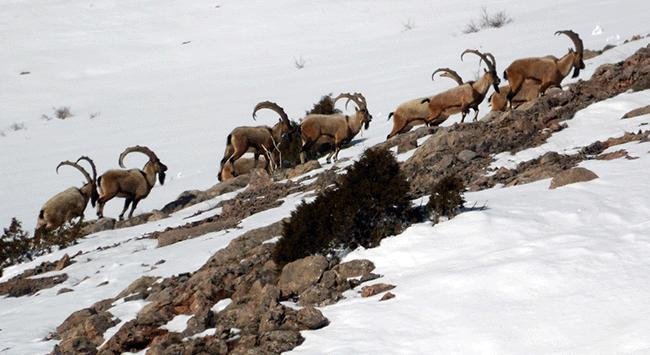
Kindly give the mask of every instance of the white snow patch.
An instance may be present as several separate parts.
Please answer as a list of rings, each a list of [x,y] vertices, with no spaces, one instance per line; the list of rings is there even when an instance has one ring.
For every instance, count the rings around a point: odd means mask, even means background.
[[[171,332],[176,332],[181,333],[186,329],[188,320],[193,317],[191,315],[179,314],[174,317],[174,318],[164,325],[159,328],[163,329],[167,329]]]

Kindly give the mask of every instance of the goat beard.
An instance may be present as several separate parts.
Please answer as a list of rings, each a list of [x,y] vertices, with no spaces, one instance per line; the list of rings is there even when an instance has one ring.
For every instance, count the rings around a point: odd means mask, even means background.
[[[164,183],[166,175],[164,172],[159,172],[158,175],[159,181],[161,185],[164,185]]]
[[[579,76],[580,68],[578,66],[574,66],[574,70],[573,73],[572,78],[575,78]]]
[[[368,130],[369,126],[370,121],[369,123],[369,121],[365,121],[364,125],[364,129],[367,130]]]

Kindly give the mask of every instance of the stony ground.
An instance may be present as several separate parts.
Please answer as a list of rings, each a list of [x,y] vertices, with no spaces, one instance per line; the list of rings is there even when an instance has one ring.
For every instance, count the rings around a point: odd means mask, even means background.
[[[318,256],[311,256],[281,267],[272,261],[273,239],[282,233],[282,220],[243,234],[217,253],[196,272],[163,279],[143,277],[114,297],[73,313],[49,337],[60,340],[52,354],[94,353],[109,354],[147,350],[147,354],[231,353],[236,354],[278,353],[292,349],[303,341],[299,331],[327,326],[329,322],[317,308],[335,303],[344,292],[354,288],[365,297],[385,292],[384,299],[395,297],[388,291],[394,286],[381,283],[371,261],[360,260],[344,263]],[[565,90],[553,89],[545,96],[514,111],[490,114],[477,122],[442,128],[420,128],[394,138],[379,145],[388,148],[397,146],[399,152],[417,149],[402,166],[410,181],[412,197],[427,195],[428,187],[446,174],[456,174],[464,179],[470,191],[489,188],[497,184],[516,185],[551,177],[557,177],[556,185],[589,179],[589,173],[573,168],[584,159],[634,159],[623,150],[602,155],[605,149],[628,142],[648,140],[649,131],[631,132],[592,144],[574,156],[551,153],[521,164],[513,169],[502,168],[495,172],[489,170],[493,155],[508,151],[514,152],[542,144],[552,133],[564,129],[562,122],[572,118],[575,113],[593,103],[630,90],[650,89],[650,48],[645,47],[623,62],[601,66],[591,79],[570,85]],[[280,173],[273,178],[262,172],[241,176],[205,191],[187,191],[158,211],[124,222],[101,220],[89,227],[87,232],[136,224],[163,217],[184,207],[248,186],[234,198],[223,202],[221,213],[193,223],[148,235],[163,246],[217,230],[235,228],[241,219],[281,204],[284,197],[297,192],[318,191],[336,182],[337,172],[332,169],[309,175],[311,170],[320,168],[317,162]],[[35,279],[31,277],[53,270],[64,270],[77,256],[73,256],[26,272],[0,286],[0,294],[18,297],[58,284],[64,276]],[[134,319],[125,323],[108,339],[103,338],[105,331],[121,322],[108,311],[118,300],[141,300],[147,303]],[[184,331],[171,331],[162,327],[179,315],[190,316]],[[428,135],[432,135],[419,148],[416,140]],[[648,108],[639,108],[631,117]]]

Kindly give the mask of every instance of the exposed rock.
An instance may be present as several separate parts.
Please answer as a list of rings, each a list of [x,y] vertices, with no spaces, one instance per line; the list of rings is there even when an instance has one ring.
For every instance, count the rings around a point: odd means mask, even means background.
[[[284,266],[278,282],[278,287],[282,293],[282,297],[288,297],[299,294],[310,286],[316,284],[320,279],[323,273],[328,268],[328,263],[325,257],[318,255],[313,256],[309,256],[290,263]]]
[[[280,353],[288,351],[301,344],[305,340],[298,331],[282,330],[275,330],[262,334],[260,338],[260,348],[263,352]]]
[[[59,295],[65,293],[71,292],[75,291],[73,289],[64,287],[65,288],[62,288],[57,291],[57,295]]]
[[[319,329],[328,325],[329,323],[328,319],[324,317],[322,313],[314,307],[309,306],[301,309],[297,312],[297,318],[298,322],[302,324],[305,328],[310,330]]]
[[[646,106],[637,108],[626,113],[622,118],[622,119],[626,119],[640,116],[648,114],[650,114],[650,104]]]
[[[63,274],[49,277],[31,278],[19,276],[2,283],[0,283],[0,295],[7,295],[10,297],[18,297],[35,294],[37,292],[44,289],[50,288],[67,280],[69,275]]]
[[[470,150],[464,149],[466,150],[463,150],[457,155],[458,159],[464,162],[468,162],[475,158],[477,155],[476,153]]]
[[[115,228],[116,221],[114,218],[104,217],[95,221],[84,226],[81,231],[81,235],[87,235],[96,233],[107,230],[111,230]]]
[[[250,178],[249,174],[244,174],[223,182],[219,183],[204,191],[196,190],[185,191],[179,195],[177,199],[165,205],[161,210],[161,213],[170,214],[191,205],[193,205],[218,196],[227,193],[235,191],[247,186],[249,182]]]
[[[596,174],[589,170],[585,168],[580,167],[576,167],[562,172],[557,175],[552,179],[549,189],[553,189],[569,184],[580,182],[584,182],[592,180],[598,178]]]
[[[310,171],[320,168],[321,168],[321,166],[318,161],[319,160],[310,160],[291,169],[288,169],[286,174],[286,178],[291,179],[301,175],[305,174]]]
[[[105,311],[98,311],[94,308],[87,308],[76,312],[69,316],[62,324],[57,327],[57,334],[61,341],[52,353],[57,354],[88,353],[96,353],[96,347],[102,344],[104,341],[103,335],[107,329],[120,322],[118,319],[113,319],[112,315]]]
[[[72,263],[68,254],[66,253],[57,263],[54,269],[55,271],[59,271],[64,269],[64,268],[68,266]]]
[[[259,190],[267,187],[273,184],[273,180],[268,172],[264,169],[255,169],[250,172],[250,178],[248,188],[248,190]]]
[[[387,292],[381,297],[379,301],[383,301],[391,299],[397,297],[394,294],[389,291],[390,292]]]
[[[141,277],[132,282],[129,286],[118,294],[116,298],[123,298],[133,294],[146,293],[150,286],[159,278],[150,276],[141,276]]]
[[[377,283],[379,284],[375,284],[367,286],[362,287],[361,292],[360,292],[362,297],[370,297],[378,294],[395,288],[396,286],[388,284],[382,283]]]
[[[631,158],[628,153],[625,149],[621,149],[613,152],[600,154],[595,158],[598,160],[612,160],[622,158],[624,157],[628,159],[632,159]]]
[[[357,259],[338,264],[332,269],[346,279],[357,277],[368,274],[375,269],[375,265],[371,261],[364,259]]]
[[[161,329],[156,326],[138,324],[136,320],[132,320],[125,323],[117,332],[117,333],[102,346],[100,350],[102,353],[113,354],[120,354],[124,352],[137,352],[146,348],[155,337],[163,335],[167,333],[167,330]]]
[[[418,146],[417,142],[417,138],[413,137],[408,137],[411,139],[405,139],[400,141],[397,146],[397,154],[405,153],[406,152],[417,148]]]

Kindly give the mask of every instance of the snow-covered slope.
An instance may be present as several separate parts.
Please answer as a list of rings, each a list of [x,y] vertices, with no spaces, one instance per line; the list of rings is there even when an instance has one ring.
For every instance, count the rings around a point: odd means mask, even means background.
[[[0,200],[12,202],[0,204],[0,220],[5,225],[13,215],[32,228],[40,207],[51,195],[83,180],[73,169],[62,169],[60,177],[53,172],[58,162],[85,154],[95,159],[100,171],[117,167],[117,156],[126,146],[138,144],[150,146],[169,167],[168,183],[157,187],[138,207],[139,212],[159,207],[185,189],[209,187],[216,182],[217,166],[223,152],[226,134],[235,126],[255,124],[249,116],[255,103],[268,98],[281,104],[292,118],[298,118],[323,94],[331,92],[363,91],[375,118],[368,135],[381,139],[391,130],[385,116],[402,101],[452,86],[451,82],[440,79],[432,83],[429,74],[439,66],[455,67],[464,78],[472,78],[479,68],[476,58],[459,61],[459,54],[466,48],[480,48],[494,53],[499,71],[515,58],[530,55],[562,54],[571,44],[567,38],[553,36],[554,30],[571,28],[582,35],[586,48],[599,49],[608,44],[617,44],[635,34],[650,32],[646,15],[650,7],[645,1],[600,1],[585,7],[581,1],[525,3],[514,1],[449,3],[442,1],[219,1],[91,1],[28,1],[7,1],[0,3],[0,45],[7,50],[0,60],[0,129],[5,135],[0,137]],[[464,35],[461,31],[470,20],[477,18],[483,4],[491,11],[504,10],[515,20],[503,28]],[[74,116],[66,120],[42,121],[42,114],[53,116],[52,107],[69,106]],[[107,203],[106,216],[117,215],[122,203],[115,201]],[[127,159],[127,166],[140,167],[145,159],[136,154]],[[271,112],[260,112],[260,123],[272,124],[276,119]],[[306,62],[304,69],[297,70],[293,61],[302,57]],[[11,131],[11,124],[24,124],[25,130]],[[411,20],[415,28],[406,32],[403,24]],[[601,35],[591,35],[596,25],[603,29]],[[589,63],[584,78],[596,64]]]
[[[553,35],[554,30],[570,28],[581,34],[587,49],[598,49],[650,31],[648,1],[565,1],[529,3],[514,1],[374,1],[147,1],[11,0],[0,3],[0,47],[6,49],[0,60],[0,227],[16,216],[30,229],[44,200],[82,179],[73,169],[53,172],[57,162],[85,154],[95,159],[100,171],[116,167],[118,154],[128,145],[149,145],[169,167],[168,183],[158,187],[138,206],[138,212],[158,208],[185,190],[213,186],[227,133],[235,126],[255,124],[249,117],[255,102],[268,99],[278,102],[295,120],[325,92],[363,91],[375,120],[360,144],[341,153],[340,157],[356,157],[366,147],[384,140],[392,125],[385,119],[399,102],[453,86],[441,78],[432,83],[429,74],[439,66],[455,67],[464,78],[472,78],[478,70],[478,60],[458,60],[464,48],[480,48],[495,54],[499,72],[516,57],[564,53],[571,42]],[[470,201],[488,201],[489,210],[467,213],[439,226],[417,225],[373,250],[355,252],[347,258],[363,256],[374,260],[387,282],[398,284],[396,299],[383,303],[354,297],[322,310],[332,323],[323,330],[305,333],[306,342],[295,351],[306,353],[549,353],[648,353],[650,326],[647,320],[649,240],[645,234],[650,207],[647,196],[648,143],[625,146],[638,159],[584,163],[602,178],[548,192],[548,180],[508,189],[493,189],[466,195]],[[183,218],[218,201],[214,200],[186,209],[163,221],[90,236],[76,246],[6,270],[2,281],[36,264],[82,250],[88,257],[66,269],[70,280],[34,296],[0,299],[0,353],[25,354],[49,352],[54,343],[40,341],[73,311],[116,294],[141,274],[164,276],[194,270],[231,239],[247,230],[287,216],[302,196],[291,196],[283,206],[243,221],[243,230],[209,235],[158,249],[150,239],[135,239],[147,232],[186,222]],[[618,119],[626,108],[649,101],[650,93],[624,94],[585,110],[543,148],[500,158],[498,165],[539,155],[544,149],[566,150],[620,133],[650,119],[648,115],[622,124]],[[462,29],[486,5],[489,11],[505,10],[515,21],[500,29],[464,35]],[[590,61],[580,77],[587,78],[600,63],[619,61],[650,42],[648,38],[617,47]],[[40,119],[59,106],[69,106],[74,116],[64,121]],[[122,204],[116,200],[108,203],[105,215],[116,216]],[[133,315],[137,308],[117,306],[114,314]],[[126,159],[129,166],[141,166],[145,158],[134,155]],[[83,280],[72,292],[56,296],[56,291]],[[260,123],[271,124],[276,117],[260,111]],[[306,67],[297,70],[293,61],[304,58]],[[597,116],[597,130],[588,124],[590,116]],[[117,243],[121,245],[100,252],[94,249]],[[11,130],[13,123],[24,124],[25,130]],[[403,24],[410,21],[415,27],[406,31]],[[160,258],[167,261],[150,270]]]

